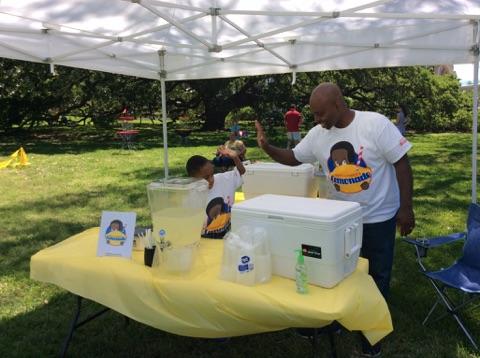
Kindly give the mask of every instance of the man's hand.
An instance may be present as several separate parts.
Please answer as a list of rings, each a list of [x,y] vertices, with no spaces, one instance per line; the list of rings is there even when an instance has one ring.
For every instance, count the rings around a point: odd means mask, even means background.
[[[265,149],[268,145],[268,141],[265,134],[264,130],[262,126],[258,120],[256,120],[255,123],[256,130],[257,136],[257,142],[260,148]]]
[[[223,156],[230,157],[228,158],[235,159],[237,156],[238,158],[238,153],[235,151],[222,145],[218,149],[218,153]]]
[[[412,208],[403,208],[401,206],[397,214],[396,222],[397,226],[399,229],[401,236],[405,236],[411,233],[415,226],[415,222],[414,213]]]

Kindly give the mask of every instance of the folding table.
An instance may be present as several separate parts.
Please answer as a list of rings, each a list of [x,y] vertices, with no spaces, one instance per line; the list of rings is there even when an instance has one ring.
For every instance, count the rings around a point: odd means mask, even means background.
[[[336,286],[330,289],[309,285],[309,294],[303,295],[296,293],[294,280],[273,276],[270,282],[250,287],[220,280],[219,276],[223,246],[223,240],[202,239],[194,266],[189,274],[179,275],[171,274],[143,265],[143,252],[134,251],[131,259],[116,257],[96,257],[98,228],[92,228],[36,253],[31,259],[31,279],[52,283],[84,298],[97,302],[130,318],[156,328],[179,335],[208,338],[229,337],[282,330],[291,327],[308,327],[317,328],[326,326],[336,320],[347,329],[361,331],[371,343],[376,343],[392,331],[391,317],[386,303],[368,272],[368,261],[360,259],[356,271]],[[65,345],[71,340],[72,330]],[[77,311],[77,319],[80,312],[80,304]]]

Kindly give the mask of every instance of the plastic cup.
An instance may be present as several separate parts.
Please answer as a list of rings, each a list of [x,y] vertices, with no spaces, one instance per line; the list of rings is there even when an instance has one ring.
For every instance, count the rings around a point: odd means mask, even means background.
[[[251,286],[255,285],[255,281],[256,263],[254,255],[253,250],[241,250],[241,257],[238,257],[237,262],[236,282],[243,285]]]
[[[133,244],[133,250],[136,251],[144,251],[144,245],[143,241],[140,237],[136,236],[134,239]]]
[[[165,257],[165,270],[172,272],[186,272],[190,270],[193,264],[195,258],[196,248],[194,245],[190,245],[184,247],[167,249],[164,253]]]
[[[271,255],[259,255],[255,257],[255,282],[258,283],[262,283],[270,281],[272,273]]]
[[[236,282],[236,259],[238,255],[237,251],[235,246],[233,245],[228,240],[224,242],[224,249],[221,270],[220,278],[227,281]]]
[[[151,267],[152,265],[156,247],[155,246],[152,248],[145,248],[144,251],[144,264],[147,266]]]

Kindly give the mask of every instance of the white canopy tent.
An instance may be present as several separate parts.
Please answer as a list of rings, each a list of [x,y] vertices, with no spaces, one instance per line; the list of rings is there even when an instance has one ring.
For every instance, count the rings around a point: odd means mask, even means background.
[[[52,69],[55,64],[161,80],[162,87],[162,105],[165,177],[168,176],[165,81],[215,78],[291,72],[294,83],[296,72],[395,66],[474,63],[473,143],[472,148],[472,202],[476,202],[478,80],[480,0],[379,0],[272,1],[264,0],[109,0],[0,0],[0,56],[50,64]]]

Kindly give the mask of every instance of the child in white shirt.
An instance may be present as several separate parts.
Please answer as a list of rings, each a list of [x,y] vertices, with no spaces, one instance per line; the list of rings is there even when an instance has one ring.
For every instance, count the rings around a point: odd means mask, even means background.
[[[239,157],[237,152],[222,145],[217,151],[222,155],[228,157],[233,160],[235,167],[233,170],[222,173],[214,174],[214,166],[207,158],[197,155],[192,156],[187,162],[186,169],[189,176],[207,180],[209,187],[206,212],[207,216],[202,233],[202,237],[211,238],[222,238],[230,228],[230,216],[231,206],[234,204],[235,192],[243,183],[242,175],[245,173],[245,169]]]

